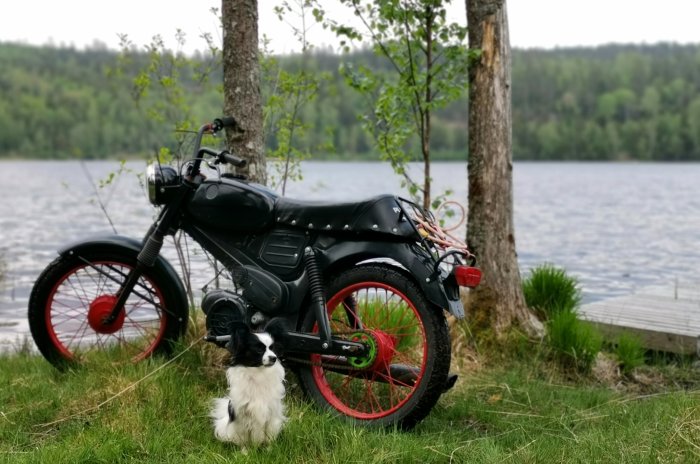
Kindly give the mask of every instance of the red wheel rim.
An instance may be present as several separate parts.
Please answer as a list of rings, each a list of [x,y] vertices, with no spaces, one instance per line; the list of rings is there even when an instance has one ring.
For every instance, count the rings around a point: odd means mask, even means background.
[[[135,289],[141,296],[132,293],[115,321],[104,325],[104,318],[110,314],[116,300],[115,294],[133,266],[118,262],[99,261],[93,263],[74,267],[56,282],[47,299],[45,311],[46,324],[49,338],[62,357],[69,360],[78,360],[91,351],[105,352],[111,350],[133,361],[139,361],[151,355],[164,337],[166,322],[164,299],[160,289],[146,275],[140,278]]]
[[[329,371],[318,365],[311,366],[312,376],[321,394],[331,406],[343,414],[357,419],[370,420],[380,419],[398,411],[412,396],[420,384],[425,372],[427,359],[427,345],[425,331],[420,315],[412,302],[401,292],[391,286],[376,282],[363,282],[345,288],[331,298],[327,305],[333,333],[350,332],[357,329],[349,319],[353,317],[360,321],[364,331],[372,334],[378,345],[377,358],[369,368],[349,375]],[[411,366],[415,371],[415,382],[407,383],[392,374],[389,365]],[[320,355],[312,355],[312,362],[316,363],[322,360]],[[348,298],[354,298],[354,309],[347,304]]]

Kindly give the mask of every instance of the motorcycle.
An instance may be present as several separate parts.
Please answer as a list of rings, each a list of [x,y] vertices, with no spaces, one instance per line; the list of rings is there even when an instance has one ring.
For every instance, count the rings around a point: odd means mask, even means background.
[[[201,146],[204,134],[215,134],[225,129],[242,131],[233,117],[222,117],[200,127],[195,138],[193,156],[180,170],[153,162],[146,171],[149,202],[159,208],[157,218],[142,240],[115,235],[65,245],[37,279],[30,296],[28,311],[31,334],[42,355],[58,368],[84,363],[93,356],[138,361],[157,354],[169,354],[188,326],[189,306],[183,284],[175,269],[160,254],[165,237],[182,229],[228,271],[233,287],[208,290],[201,300],[208,340],[223,347],[229,338],[228,328],[234,319],[242,319],[254,329],[261,330],[273,319],[285,322],[283,363],[297,374],[302,389],[318,406],[361,424],[411,428],[428,414],[442,393],[453,386],[457,376],[449,374],[451,350],[445,312],[463,319],[464,309],[459,297],[459,286],[474,288],[482,276],[466,246],[444,241],[434,216],[408,200],[388,194],[357,202],[335,203],[310,202],[287,198],[242,177],[223,172],[211,179],[201,169],[203,164],[218,172],[221,165],[244,166],[245,161],[226,150],[220,151]]]

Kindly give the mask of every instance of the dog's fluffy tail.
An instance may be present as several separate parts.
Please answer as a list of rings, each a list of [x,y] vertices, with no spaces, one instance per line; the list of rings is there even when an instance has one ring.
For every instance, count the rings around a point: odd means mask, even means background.
[[[224,441],[233,441],[229,430],[229,426],[233,419],[230,412],[230,400],[227,398],[216,398],[213,402],[213,406],[210,415],[213,421],[214,433],[217,439]]]

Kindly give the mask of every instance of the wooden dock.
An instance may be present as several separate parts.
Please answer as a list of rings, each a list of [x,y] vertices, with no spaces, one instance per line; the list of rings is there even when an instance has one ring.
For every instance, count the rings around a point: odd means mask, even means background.
[[[632,295],[613,298],[584,305],[579,310],[580,318],[590,322],[600,329],[607,340],[614,341],[623,332],[628,332],[638,336],[647,349],[683,354],[695,354],[700,358],[700,289],[675,285],[669,288],[652,288],[644,289]]]

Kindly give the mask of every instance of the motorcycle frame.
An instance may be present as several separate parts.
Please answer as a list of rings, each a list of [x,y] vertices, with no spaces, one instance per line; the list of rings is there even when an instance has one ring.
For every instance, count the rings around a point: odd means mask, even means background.
[[[446,309],[458,318],[464,318],[464,310],[459,298],[458,285],[450,280],[450,275],[440,270],[438,259],[434,256],[399,201],[399,206],[420,240],[412,243],[398,240],[381,239],[375,234],[356,234],[350,239],[346,233],[338,232],[306,231],[307,241],[306,249],[312,252],[321,275],[327,275],[373,258],[387,258],[398,264],[397,269],[418,284],[429,301],[439,310]],[[117,318],[129,295],[146,269],[155,266],[165,266],[182,289],[182,284],[170,265],[159,255],[165,236],[174,234],[178,230],[183,230],[226,267],[252,265],[264,270],[265,266],[257,257],[248,253],[244,249],[228,246],[232,234],[227,235],[228,240],[217,239],[215,232],[196,224],[183,214],[186,204],[205,179],[199,172],[205,154],[212,154],[211,149],[199,148],[204,132],[215,132],[216,128],[209,124],[199,128],[195,142],[195,156],[170,201],[165,204],[141,243],[118,235],[103,240],[122,245],[138,252],[137,264],[129,273],[117,294],[117,302],[105,321],[108,325]],[[319,335],[299,332],[292,330],[287,333],[285,350],[302,354],[316,354],[359,357],[367,354],[368,350],[364,343],[339,339],[331,336],[327,310],[324,299],[313,307],[319,328]],[[283,282],[292,297],[288,308],[278,316],[286,317],[297,330],[304,314],[304,306],[309,300],[309,268],[300,265],[296,278]],[[76,252],[75,247],[67,247],[64,252]],[[254,235],[241,233],[239,239]]]

